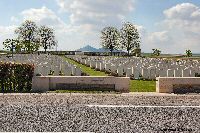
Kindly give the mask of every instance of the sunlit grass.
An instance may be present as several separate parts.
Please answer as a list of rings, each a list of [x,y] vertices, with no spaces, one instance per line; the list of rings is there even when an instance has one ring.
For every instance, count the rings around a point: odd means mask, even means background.
[[[85,73],[89,74],[91,76],[108,76],[108,74],[103,73],[105,72],[95,71],[95,70],[91,68],[76,62],[75,61],[68,58],[64,57],[68,62],[75,65],[80,68],[81,68],[81,70]]]
[[[156,90],[156,81],[151,81],[137,80],[131,80],[130,83],[130,92],[155,92]]]

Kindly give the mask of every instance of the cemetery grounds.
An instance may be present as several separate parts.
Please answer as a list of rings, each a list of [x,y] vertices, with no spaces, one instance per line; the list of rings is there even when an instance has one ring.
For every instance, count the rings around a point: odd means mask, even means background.
[[[130,92],[155,92],[156,90],[156,81],[154,80],[131,80],[130,83]],[[81,64],[75,61],[70,59],[71,58],[67,58],[63,56],[63,58],[64,58],[69,62],[72,64],[73,64],[81,68],[83,72],[89,74],[91,76],[107,76],[109,75],[104,72],[98,71],[96,71],[96,70]],[[59,91],[55,91],[58,92],[68,92],[66,91],[61,90]]]
[[[57,93],[28,94],[14,93],[0,94],[0,132],[45,132],[127,132],[147,132],[145,133],[154,132],[200,132],[199,123],[200,115],[200,96],[195,94],[191,95],[160,94],[152,93],[150,92],[155,92],[155,80],[150,81],[146,80],[131,80],[130,87],[131,92],[136,92],[127,94],[100,93],[92,92],[92,94],[84,93],[71,93],[71,91],[56,91]],[[92,76],[109,76],[104,72],[100,72],[79,63],[71,59],[62,56],[59,61],[65,60],[69,63],[81,68],[82,71]],[[47,69],[42,66],[42,69],[45,73]],[[77,67],[77,75],[81,74]],[[44,55],[41,59],[47,60]],[[135,93],[137,92],[148,92],[146,93]],[[41,64],[41,61],[36,63]]]

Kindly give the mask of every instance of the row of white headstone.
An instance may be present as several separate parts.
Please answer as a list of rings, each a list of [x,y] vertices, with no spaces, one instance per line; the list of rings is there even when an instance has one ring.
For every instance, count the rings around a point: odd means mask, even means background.
[[[116,73],[120,76],[124,76],[131,77],[135,79],[141,79],[139,78],[148,79],[156,79],[156,77],[194,77],[200,73],[200,61],[196,60],[186,60],[166,59],[145,58],[135,57],[110,57],[90,56],[68,56],[68,58],[72,58],[72,59],[96,69],[100,70],[104,70]]]
[[[50,75],[50,71],[54,71],[53,76],[60,76],[58,75],[70,76],[74,75],[75,76],[81,76],[82,71],[81,70],[80,68],[76,67],[76,66],[69,63],[61,57],[60,56],[52,55],[47,55],[41,54],[43,55],[31,54],[15,54],[13,58],[11,57],[8,58],[7,56],[0,56],[0,61],[4,62],[8,62],[25,63],[34,64],[35,68],[34,71],[34,75],[36,75],[40,74],[44,76]]]

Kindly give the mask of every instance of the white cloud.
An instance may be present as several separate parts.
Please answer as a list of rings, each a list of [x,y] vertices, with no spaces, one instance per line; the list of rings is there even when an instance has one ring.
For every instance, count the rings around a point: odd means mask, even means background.
[[[134,9],[135,4],[134,3],[135,0],[128,0],[124,1],[120,0],[89,0],[56,0],[60,8],[60,11],[69,15],[70,24],[69,22],[70,27],[76,31],[75,33],[78,40],[76,40],[77,44],[79,44],[79,46],[88,44],[92,45],[96,47],[100,47],[100,31],[106,26],[115,26],[118,28],[120,28],[123,22],[127,20],[127,18]]]
[[[142,50],[146,52],[150,52],[153,48],[157,48],[161,49],[165,53],[181,53],[185,52],[185,49],[192,49],[192,51],[197,52],[199,47],[198,42],[199,44],[198,36],[200,36],[200,8],[194,4],[188,3],[181,3],[162,12],[165,17],[164,21],[163,19],[160,29],[159,26],[157,31],[150,33],[142,26],[137,26],[141,36],[142,40],[142,45],[141,43]],[[93,1],[89,0],[57,0],[58,5],[59,5],[62,12],[67,12],[70,16],[70,24],[72,27],[76,27],[79,32],[82,33],[89,35],[85,39],[81,38],[84,42],[92,42],[89,40],[93,40],[94,45],[95,44],[99,46],[99,37],[99,32],[103,27],[111,25],[120,28],[123,21],[127,21],[127,19],[130,14],[134,9],[134,0],[128,0],[124,1],[118,0],[114,0],[110,1],[106,0],[97,0]],[[90,37],[91,34],[94,37]],[[98,41],[94,41],[94,40],[98,40]]]
[[[22,11],[21,15],[22,15],[24,20],[31,20],[38,23],[42,25],[49,25],[54,26],[59,25],[63,25],[64,23],[53,11],[44,6],[41,8],[37,9],[33,8],[26,10]]]
[[[200,7],[190,3],[182,3],[163,11],[165,18],[159,25],[161,29],[160,31],[151,33],[148,33],[148,35],[144,40],[145,44],[143,45],[148,45],[148,49],[155,48],[161,48],[161,50],[165,53],[184,53],[186,49],[190,49],[194,52],[199,52],[200,44],[200,39],[199,41],[200,33]]]
[[[179,4],[171,8],[164,11],[164,15],[169,19],[175,19],[173,18],[180,19],[189,19],[196,16],[191,15],[193,14],[193,13],[199,10],[199,7],[195,6],[194,4],[188,3],[181,3],[183,4]]]
[[[150,37],[149,35],[149,40],[153,42],[161,42],[159,41],[165,42],[169,41],[168,31],[163,31],[159,32],[155,32],[151,33]]]
[[[71,28],[77,31],[78,32],[75,32],[77,40],[76,41],[78,45],[79,43],[79,47],[88,44],[92,45],[95,47],[100,47],[100,32],[104,27],[109,26],[115,26],[118,28],[120,28],[123,22],[127,20],[127,18],[134,9],[135,4],[134,3],[135,0],[128,0],[124,1],[120,0],[56,0],[58,4],[60,7],[60,12],[69,14],[70,24]]]
[[[110,1],[106,0],[67,0],[57,0],[57,2],[63,12],[67,12],[71,14],[70,17],[70,21],[72,25],[80,25],[86,27],[88,27],[87,30],[97,30],[97,31],[102,29],[102,27],[110,25],[119,26],[120,26],[123,21],[126,20],[127,14],[128,16],[132,10],[133,12],[134,6],[134,0],[128,0],[124,1],[120,0],[114,0]]]
[[[81,42],[79,42],[80,39],[76,37],[77,27],[72,27],[72,26],[67,24],[63,21],[56,15],[56,13],[44,6],[45,7],[37,8],[39,9],[34,8],[28,9],[21,12],[19,16],[15,16],[11,17],[11,20],[19,20],[19,24],[26,20],[31,20],[35,22],[39,25],[47,25],[51,27],[55,30],[56,37],[58,41],[59,49],[62,50],[69,50],[67,49],[73,50],[73,47],[76,48],[77,48],[81,47],[77,45],[77,47],[76,46],[74,47],[74,45],[74,44],[81,44]],[[4,27],[6,26],[0,26],[0,42],[2,42],[7,38],[13,38],[14,36],[14,30],[18,27],[16,26],[10,26]]]
[[[200,7],[197,6],[193,4],[189,3],[181,3],[183,4],[179,4],[171,8],[164,11],[164,14],[166,18],[164,21],[164,24],[168,26],[168,27],[172,29],[174,28],[187,31],[198,33],[200,32]]]
[[[0,34],[3,35],[8,35],[14,32],[14,31],[16,27],[14,24],[13,26],[9,26],[5,27],[4,26],[0,26]]]
[[[11,22],[15,23],[19,22],[19,19],[17,17],[13,16],[10,18]]]
[[[14,25],[10,26],[0,26],[0,47],[3,48],[2,42],[6,40],[4,39],[11,38],[15,37],[14,32],[14,31],[16,27],[17,26]]]
[[[58,5],[60,9],[60,13],[66,14],[69,18],[70,21],[65,20],[61,19],[58,15],[62,15],[63,14],[58,14],[54,11],[45,6],[38,8],[33,8],[27,9],[18,14],[20,15],[11,17],[11,21],[17,25],[28,19],[34,21],[40,25],[47,25],[55,29],[56,36],[59,43],[59,49],[66,50],[73,50],[81,47],[84,45],[88,44],[92,45],[96,47],[100,47],[99,42],[100,34],[100,30],[106,26],[115,26],[121,28],[122,22],[126,21],[130,14],[134,9],[134,0],[128,0],[124,1],[120,0],[114,0],[110,1],[106,0],[56,0]]]
[[[38,8],[38,9],[33,8],[26,10],[24,10],[21,14],[23,18],[23,20],[25,20],[29,19],[35,22],[39,25],[47,25],[51,27],[55,30],[56,38],[58,41],[58,49],[61,50],[71,50],[78,49],[82,44],[83,41],[84,43],[84,39],[82,39],[81,34],[77,31],[79,31],[80,27],[65,23],[61,18],[57,16],[55,12],[46,7],[43,6],[42,8]]]
[[[105,0],[94,0],[96,1],[90,0],[56,0],[59,6],[61,7],[62,11],[69,12],[81,11],[85,11],[99,14],[98,13],[102,12],[112,14],[110,13],[122,14],[133,10],[134,9],[133,4],[134,4],[134,0],[128,0],[124,1],[118,0],[109,0],[111,1]]]
[[[169,51],[169,45],[173,43],[172,42],[171,36],[168,31],[151,32],[149,32],[145,31],[145,33],[142,38],[142,43],[141,47],[144,52],[151,52],[153,51],[151,50],[156,48],[162,50],[162,52],[168,53],[166,52]],[[170,47],[170,51],[172,50]]]

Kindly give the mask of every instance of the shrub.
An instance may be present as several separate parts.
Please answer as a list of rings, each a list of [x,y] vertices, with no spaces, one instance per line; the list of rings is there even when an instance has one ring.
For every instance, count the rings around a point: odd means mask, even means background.
[[[118,77],[118,73],[114,72],[112,72],[108,75],[111,76],[113,76]]]
[[[82,71],[81,76],[91,76],[87,74],[88,73],[83,72]]]
[[[51,69],[48,75],[54,75],[54,71],[52,70]]]
[[[195,77],[200,77],[200,74],[199,73],[195,73]]]
[[[95,68],[95,71],[100,71],[100,69],[99,68]]]
[[[59,74],[59,76],[64,76],[64,74],[60,69]]]
[[[0,91],[4,93],[7,92],[30,92],[32,84],[32,78],[34,74],[34,65],[30,64],[26,64],[12,63],[4,63],[0,62]]]

